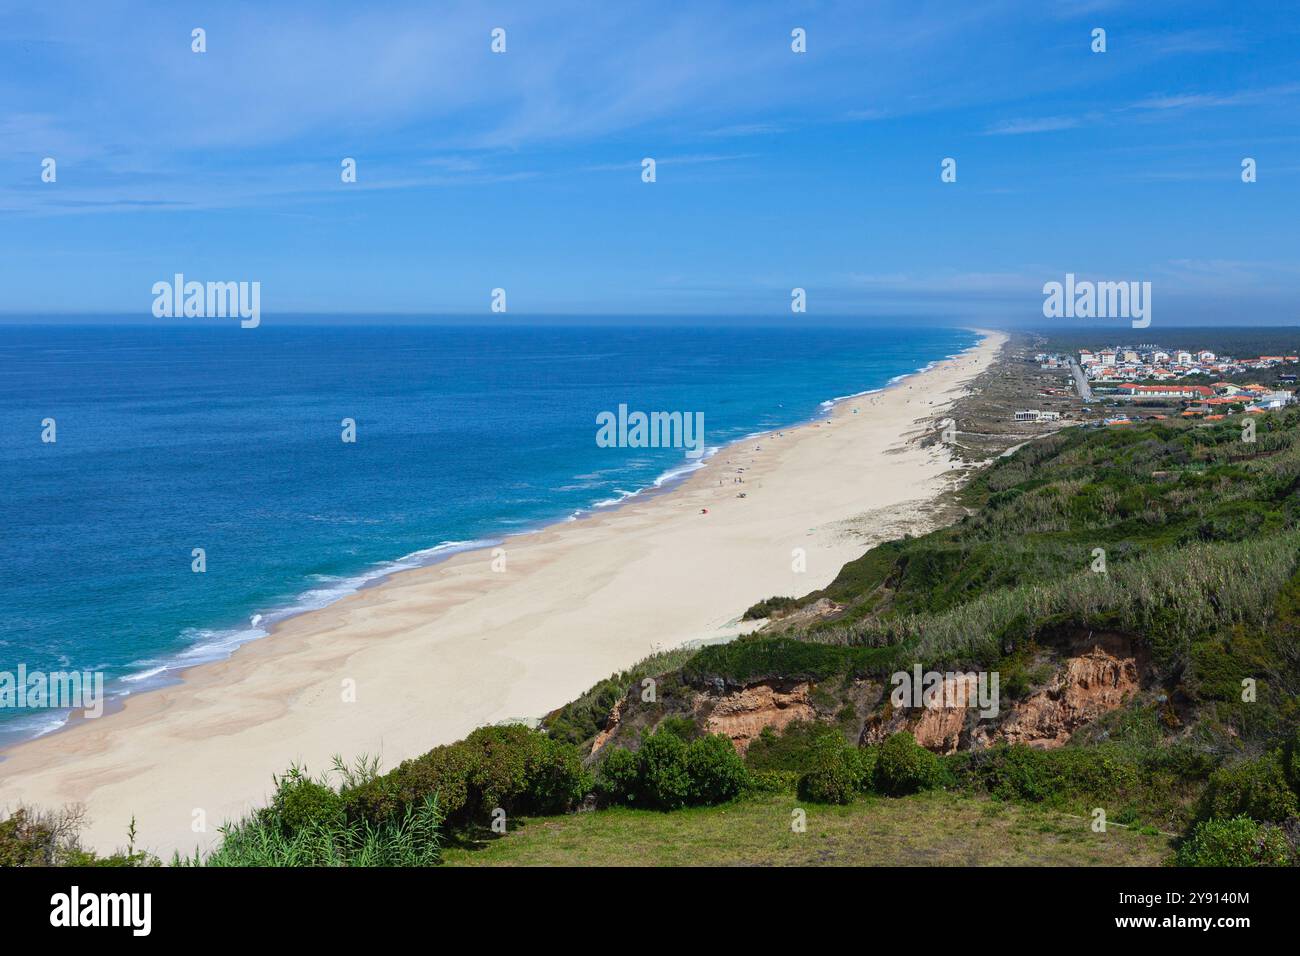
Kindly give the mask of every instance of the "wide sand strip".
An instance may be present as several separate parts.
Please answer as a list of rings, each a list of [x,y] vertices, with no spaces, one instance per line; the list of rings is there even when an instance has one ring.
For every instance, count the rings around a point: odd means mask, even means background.
[[[271,776],[297,761],[313,772],[326,769],[331,755],[381,754],[386,767],[462,736],[483,723],[539,716],[659,648],[735,633],[743,609],[768,596],[802,594],[827,585],[844,563],[891,534],[890,515],[915,511],[943,488],[952,464],[942,446],[923,448],[906,440],[934,427],[942,412],[995,357],[1006,336],[987,332],[980,345],[875,395],[846,400],[826,420],[730,445],[670,493],[631,501],[617,509],[507,540],[504,572],[488,551],[467,552],[430,567],[407,571],[322,609],[287,620],[268,637],[240,647],[229,660],[192,668],[180,685],[128,698],[122,711],[13,748],[0,765],[0,808],[21,802],[49,807],[77,801],[88,807],[87,845],[105,851],[124,844],[128,822],[135,816],[139,845],[165,856],[213,844],[217,825],[260,804],[271,789]],[[796,548],[806,553],[806,572],[795,572]],[[201,810],[207,831],[194,830]]]

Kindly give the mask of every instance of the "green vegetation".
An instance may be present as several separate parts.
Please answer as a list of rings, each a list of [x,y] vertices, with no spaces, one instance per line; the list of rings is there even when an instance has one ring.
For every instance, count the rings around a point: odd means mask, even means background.
[[[222,843],[212,854],[173,862],[177,864],[212,866],[426,866],[438,864],[446,838],[471,835],[504,812],[507,819],[515,813],[554,814],[572,810],[592,788],[592,777],[583,767],[577,748],[522,725],[482,727],[457,744],[439,747],[382,775],[377,761],[363,757],[351,768],[336,757],[333,769],[337,785],[327,775],[314,779],[298,766],[275,780],[276,790],[267,807],[221,829]]]
[[[937,756],[919,745],[909,733],[900,732],[892,735],[881,745],[876,764],[876,786],[882,793],[898,796],[932,788],[940,782],[940,764]]]
[[[634,686],[639,686],[645,678],[660,678],[679,669],[697,653],[694,649],[681,649],[652,655],[625,671],[620,672],[601,682],[576,700],[562,707],[545,718],[542,725],[553,739],[573,744],[580,744],[588,741],[604,727],[606,719],[614,705]]]
[[[84,818],[84,810],[76,806],[50,811],[20,806],[0,822],[0,867],[46,867],[65,866],[88,867],[133,867],[158,865],[158,860],[149,854],[135,849],[135,828],[133,820],[128,831],[128,847],[106,857],[81,848],[79,834]]]
[[[1197,818],[1202,821],[1218,818],[1230,818],[1243,815],[1258,821],[1280,823],[1300,815],[1300,805],[1297,801],[1297,795],[1285,778],[1280,760],[1274,753],[1256,759],[1243,761],[1218,769],[1211,774],[1197,809]]]
[[[274,778],[275,789],[268,806],[220,829],[221,844],[206,856],[197,852],[190,858],[175,857],[171,865],[218,867],[355,867],[432,866],[440,862],[444,816],[435,794],[405,805],[377,823],[350,815],[347,796],[379,779],[378,761],[364,756],[352,767],[336,757],[330,773],[340,781],[335,785],[329,773],[315,779],[296,764],[285,775]]]
[[[745,611],[742,620],[753,620],[767,618],[796,606],[798,602],[792,597],[773,597],[755,604]]]
[[[446,849],[444,864],[456,866],[1159,866],[1171,856],[1167,837],[1116,827],[1103,834],[1091,833],[1088,819],[966,795],[932,790],[905,799],[860,798],[849,804],[804,805],[791,793],[760,794],[715,807],[691,807],[672,813],[626,807],[562,816],[518,820],[509,835]],[[806,833],[792,830],[792,813],[797,808],[806,812]]]
[[[1086,813],[1091,805],[1105,805],[1113,822],[1187,829],[1187,844],[1237,830],[1213,828],[1244,816],[1258,826],[1277,824],[1259,840],[1295,842],[1300,832],[1300,481],[1300,413],[1290,411],[1257,419],[1256,441],[1243,443],[1240,419],[1217,423],[1156,422],[1120,430],[1074,428],[1033,443],[988,467],[961,493],[968,517],[932,534],[885,543],[845,566],[830,586],[797,599],[797,608],[828,598],[843,609],[794,631],[752,637],[700,652],[682,673],[687,682],[737,685],[775,675],[824,682],[884,677],[918,663],[928,670],[999,670],[1003,705],[1025,698],[1053,672],[1044,662],[1071,637],[1098,632],[1122,635],[1143,659],[1149,691],[1078,733],[1072,745],[1049,751],[1004,746],[946,757],[921,771],[921,780],[1005,799]],[[847,788],[803,743],[808,734],[799,730],[789,741],[765,734],[753,746],[751,762],[776,763],[781,774],[818,774],[815,792],[843,799]],[[895,763],[882,746],[874,758],[876,790]],[[798,648],[799,644],[838,648],[841,656]],[[1238,859],[1262,860],[1262,851]]]
[[[173,865],[220,867],[416,867],[437,865],[440,861],[441,836],[439,828],[442,820],[436,801],[430,798],[418,807],[409,806],[397,817],[380,825],[356,822],[348,823],[337,817],[326,821],[306,820],[298,828],[290,828],[278,819],[255,816],[220,830],[223,838],[219,848],[205,859],[197,854],[190,860],[174,860]]]
[[[718,680],[730,685],[742,685],[767,679],[823,681],[832,676],[865,674],[871,672],[873,663],[885,659],[889,654],[888,649],[839,646],[807,642],[790,638],[773,638],[742,640],[704,648],[691,659],[682,670],[682,678],[689,683],[700,684]]]
[[[799,797],[817,803],[850,804],[858,793],[871,789],[877,766],[877,752],[871,748],[859,748],[846,743],[839,734],[827,734],[815,738],[807,755],[806,769],[799,778],[797,786]]]
[[[1200,822],[1179,848],[1176,859],[1179,866],[1216,867],[1267,866],[1295,865],[1294,851],[1283,833],[1276,826],[1262,825],[1246,816],[1238,816],[1231,819],[1215,819]]]
[[[784,630],[656,656],[611,677],[544,719],[541,731],[515,726],[486,727],[381,774],[373,761],[335,769],[336,782],[290,769],[267,808],[229,827],[206,865],[424,865],[444,858],[458,863],[1153,862],[1167,855],[1162,830],[1183,832],[1176,860],[1185,865],[1276,865],[1296,862],[1300,832],[1300,411],[1257,418],[1256,442],[1243,442],[1239,423],[1154,422],[1122,429],[1068,428],[990,464],[961,494],[967,517],[934,533],[883,543],[844,567],[829,587],[798,598],[773,598],[750,609],[748,616],[785,616]],[[1004,712],[1043,690],[1070,649],[1096,633],[1131,650],[1141,686],[1123,705],[1075,729],[1068,743],[1049,750],[997,743],[939,757],[903,731],[882,684],[896,670],[997,670]],[[797,700],[811,718],[759,733],[741,759],[727,737],[707,733],[713,701],[759,683]],[[55,824],[19,815],[0,823],[0,861],[32,866],[76,859],[75,841]],[[1116,828],[1097,835],[1087,825],[1098,806]],[[809,833],[791,831],[791,811],[808,812]],[[485,830],[503,811],[511,831]]]
[[[571,808],[591,789],[591,781],[575,746],[550,739],[545,734],[520,725],[481,727],[456,744],[437,747],[417,759],[405,761],[387,774],[373,777],[344,788],[341,795],[347,819],[381,826],[430,798],[435,798],[445,819],[453,828],[487,824],[497,807],[508,813],[559,813]]]
[[[739,796],[747,784],[745,768],[728,738],[718,735],[703,735],[689,741],[672,728],[662,728],[657,732],[644,736],[636,752],[614,747],[602,762],[596,784],[597,792],[605,803],[675,810],[690,805],[709,805],[727,802]]]

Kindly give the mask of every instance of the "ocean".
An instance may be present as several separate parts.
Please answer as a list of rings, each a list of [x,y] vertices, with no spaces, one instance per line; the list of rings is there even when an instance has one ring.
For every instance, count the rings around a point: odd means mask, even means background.
[[[103,671],[110,696],[136,693],[173,681],[178,668],[221,658],[288,615],[320,607],[392,572],[614,506],[632,496],[666,488],[698,465],[677,448],[600,447],[596,416],[619,409],[703,414],[706,455],[732,440],[824,415],[831,399],[873,390],[976,343],[974,331],[942,328],[853,329],[609,326],[592,327],[344,326],[181,327],[161,326],[0,326],[0,672]],[[66,720],[65,710],[0,706],[0,746],[54,730]],[[344,418],[355,421],[355,442],[344,442]],[[207,570],[195,572],[195,549],[202,549]]]

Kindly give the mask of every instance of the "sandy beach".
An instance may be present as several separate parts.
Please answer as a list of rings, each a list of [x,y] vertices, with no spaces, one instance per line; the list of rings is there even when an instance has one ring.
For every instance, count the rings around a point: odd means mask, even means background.
[[[659,649],[739,633],[742,611],[769,595],[799,595],[828,584],[842,566],[923,510],[951,480],[952,464],[942,446],[923,448],[908,440],[932,428],[944,410],[996,356],[1006,336],[991,332],[973,349],[873,395],[841,401],[827,419],[728,446],[669,493],[632,499],[619,508],[506,540],[504,558],[491,550],[466,552],[433,566],[412,570],[279,625],[270,637],[241,646],[230,659],[190,669],[182,684],[127,699],[121,711],[13,748],[0,763],[0,806],[84,804],[87,810],[86,844],[104,852],[125,844],[129,820],[137,820],[137,845],[165,857],[213,844],[219,824],[260,804],[271,788],[271,776],[298,761],[314,772],[326,769],[332,755],[380,754],[386,768],[489,722],[539,716],[577,696],[597,681]],[[805,549],[806,572],[792,571],[794,549]]]

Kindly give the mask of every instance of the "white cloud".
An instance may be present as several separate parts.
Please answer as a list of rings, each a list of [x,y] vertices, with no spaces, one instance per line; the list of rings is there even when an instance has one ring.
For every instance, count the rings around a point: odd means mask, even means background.
[[[984,131],[984,135],[1020,135],[1063,130],[1075,128],[1081,124],[1078,118],[1057,116],[1032,119],[1024,119],[1006,120],[993,124]]]

